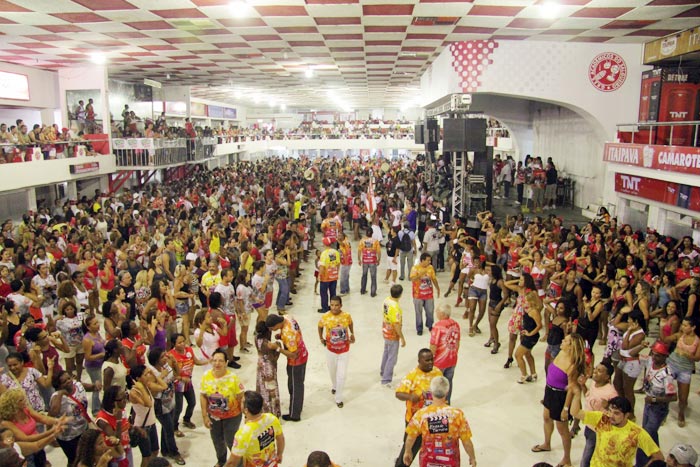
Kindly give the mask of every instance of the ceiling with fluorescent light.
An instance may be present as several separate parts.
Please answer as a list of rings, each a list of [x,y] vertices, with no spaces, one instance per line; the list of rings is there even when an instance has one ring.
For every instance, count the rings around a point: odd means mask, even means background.
[[[257,108],[266,104],[300,108],[348,109],[401,106],[416,98],[419,78],[449,42],[482,39],[544,41],[640,43],[700,24],[700,5],[694,0],[247,0],[167,0],[0,0],[0,61],[53,70],[63,67],[79,66],[103,52],[112,78],[141,83],[144,77],[170,84],[192,86],[192,96]]]

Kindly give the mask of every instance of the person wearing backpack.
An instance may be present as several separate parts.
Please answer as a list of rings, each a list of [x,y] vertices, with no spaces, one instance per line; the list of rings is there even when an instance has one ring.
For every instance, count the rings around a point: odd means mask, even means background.
[[[400,271],[399,280],[404,280],[406,271],[410,272],[411,268],[413,265],[415,250],[415,233],[409,229],[408,224],[404,224],[403,229],[398,232],[399,246],[399,253]]]

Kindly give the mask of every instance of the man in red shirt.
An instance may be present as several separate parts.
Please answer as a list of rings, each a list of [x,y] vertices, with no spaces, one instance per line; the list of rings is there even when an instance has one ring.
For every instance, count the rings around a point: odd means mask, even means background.
[[[358,250],[358,263],[362,266],[361,289],[361,295],[367,294],[366,293],[368,271],[371,279],[371,297],[375,297],[377,293],[377,269],[378,265],[381,260],[381,246],[379,242],[372,238],[372,229],[368,229],[364,238],[361,239]]]
[[[430,344],[430,349],[433,353],[434,357],[434,365],[442,371],[443,375],[450,383],[446,399],[448,403],[451,399],[452,383],[454,372],[457,362],[459,346],[460,346],[461,332],[459,324],[451,318],[451,307],[447,304],[442,304],[437,307],[436,312],[437,319],[431,331]]]

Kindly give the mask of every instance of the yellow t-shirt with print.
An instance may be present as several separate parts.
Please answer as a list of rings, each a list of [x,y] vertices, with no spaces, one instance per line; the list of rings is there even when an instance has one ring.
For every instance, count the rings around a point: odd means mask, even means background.
[[[402,381],[396,391],[397,392],[420,395],[421,399],[418,402],[406,401],[406,411],[405,420],[407,424],[416,412],[424,406],[429,406],[432,402],[432,394],[430,391],[430,384],[433,378],[438,376],[442,376],[442,372],[435,366],[431,371],[426,373],[417,367],[409,373]]]
[[[236,374],[229,371],[221,378],[216,378],[210,369],[204,374],[201,380],[200,393],[206,396],[208,401],[207,411],[210,418],[217,420],[232,418],[241,414],[241,407],[237,396],[246,390]]]
[[[383,319],[382,332],[385,340],[399,341],[400,337],[393,326],[398,323],[400,327],[402,323],[402,311],[397,300],[390,298],[386,298],[383,304]]]
[[[281,425],[278,418],[272,414],[268,413],[264,413],[259,420],[246,422],[236,433],[231,451],[234,455],[240,456],[243,460],[243,464],[247,467],[274,467],[278,465],[277,454],[276,437],[282,433]]]
[[[591,467],[633,467],[637,449],[641,449],[648,457],[657,452],[659,448],[646,431],[634,422],[628,421],[625,426],[619,428],[612,425],[607,417],[603,417],[603,412],[593,411],[586,411],[582,422],[596,432],[596,446],[591,461]]]

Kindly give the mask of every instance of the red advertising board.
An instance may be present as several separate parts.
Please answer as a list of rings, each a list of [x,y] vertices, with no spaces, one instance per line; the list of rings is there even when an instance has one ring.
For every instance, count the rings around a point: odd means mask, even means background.
[[[691,210],[700,212],[700,187],[692,187],[690,191],[688,209]]]
[[[694,147],[668,146],[619,143],[605,143],[603,160],[607,162],[659,170],[677,172],[695,175],[700,175],[700,148]]]
[[[655,179],[624,174],[615,173],[615,191],[621,193],[637,196],[643,198],[668,204],[676,205],[678,197],[679,184]]]

